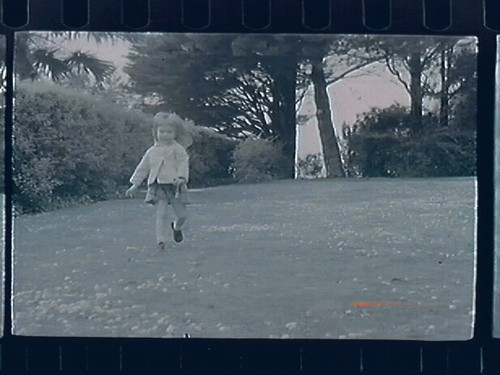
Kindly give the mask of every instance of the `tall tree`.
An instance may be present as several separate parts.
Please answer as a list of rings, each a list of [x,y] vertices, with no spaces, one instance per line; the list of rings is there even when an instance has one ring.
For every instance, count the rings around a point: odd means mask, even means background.
[[[332,119],[330,107],[330,102],[327,91],[327,84],[324,71],[323,63],[321,58],[316,58],[312,63],[311,79],[313,83],[315,101],[317,108],[317,112],[316,116],[321,142],[327,177],[340,177],[344,175],[341,158],[339,145],[335,128]]]
[[[272,102],[270,114],[270,124],[276,128],[283,146],[283,152],[288,161],[287,174],[293,178],[295,171],[296,133],[296,96],[298,76],[298,54],[300,42],[296,36],[276,35],[239,35],[232,44],[233,55],[258,60],[272,79]]]
[[[118,40],[133,40],[134,38],[124,34],[73,32],[21,32],[16,35],[15,54],[15,73],[20,80],[28,79],[36,80],[42,77],[50,78],[54,81],[61,83],[66,79],[68,84],[77,77],[91,77],[93,85],[100,87],[106,79],[110,78],[115,70],[113,64],[98,58],[92,53],[73,48],[65,47],[66,42],[79,39],[92,41],[97,45],[105,41],[110,42]]]
[[[437,65],[439,65],[439,75],[440,79],[430,84],[428,95],[432,98],[436,98],[439,102],[439,124],[442,128],[450,126],[454,119],[457,111],[460,111],[459,105],[466,102],[474,102],[476,97],[477,72],[476,57],[477,50],[474,38],[464,38],[458,40],[454,39],[441,42],[441,47],[440,58],[435,61],[436,66],[435,70],[438,71]],[[473,117],[476,110],[472,110]],[[476,123],[473,120],[471,124]]]
[[[346,128],[345,132],[349,147],[349,161],[351,170],[364,175],[379,176],[429,176],[470,175],[475,173],[476,99],[476,46],[473,38],[455,38],[445,37],[426,40],[402,39],[396,46],[392,45],[393,41],[381,41],[390,45],[384,45],[382,55],[389,69],[400,81],[407,90],[412,104],[408,113],[404,108],[393,107],[368,113],[351,128]],[[422,114],[424,98],[429,105],[427,114]],[[375,48],[381,48],[380,42]]]
[[[440,106],[439,125],[442,127],[447,127],[449,122],[449,89],[450,85],[449,74],[448,74],[451,63],[451,57],[453,50],[452,48],[443,48],[440,55],[440,95],[439,93],[440,101]]]
[[[339,139],[336,133],[331,114],[331,102],[328,95],[328,87],[332,84],[341,80],[381,58],[367,52],[370,45],[368,38],[363,36],[304,36],[258,36],[245,36],[235,41],[240,43],[239,48],[259,56],[277,56],[269,61],[274,61],[275,71],[272,75],[275,82],[283,87],[288,87],[282,93],[288,94],[282,101],[284,109],[279,114],[289,120],[281,118],[277,122],[284,127],[281,134],[288,135],[286,144],[294,146],[297,115],[292,106],[293,98],[297,102],[297,92],[302,91],[309,86],[313,85],[314,99],[317,109],[316,115],[328,178],[344,176],[343,166],[340,154]],[[287,155],[295,155],[290,151]]]
[[[340,138],[336,131],[332,118],[332,107],[336,105],[330,99],[328,93],[329,86],[340,81],[361,70],[380,59],[380,57],[369,53],[370,43],[366,36],[338,36],[334,37],[318,36],[303,36],[301,40],[301,52],[300,56],[303,64],[310,67],[309,81],[313,87],[314,99],[317,109],[316,116],[318,129],[320,136],[326,172],[326,177],[341,177],[345,175],[340,149]]]
[[[286,58],[279,44],[273,41],[273,37],[255,40],[254,36],[230,35],[175,35],[152,36],[142,45],[135,45],[127,71],[134,82],[133,90],[150,96],[155,95],[161,99],[153,104],[156,109],[165,108],[174,110],[183,116],[191,118],[198,124],[213,127],[230,137],[245,137],[251,135],[267,138],[273,137],[282,142],[288,161],[288,175],[293,177],[293,168],[295,153],[295,88],[296,64],[293,59]]]
[[[406,90],[410,98],[411,108],[411,116],[415,132],[422,128],[423,104],[425,97],[439,97],[441,109],[441,125],[446,124],[448,120],[450,100],[457,94],[453,93],[458,87],[462,86],[453,75],[458,76],[451,71],[456,70],[457,50],[458,46],[472,43],[473,39],[456,37],[397,37],[387,38],[376,36],[373,39],[373,53],[383,58],[387,68],[393,74]]]
[[[161,36],[151,36],[144,44],[135,46],[131,58],[132,62],[127,70],[134,82],[133,89],[145,95],[155,96],[161,100],[153,102],[155,107],[172,109],[202,125],[214,127],[230,136],[247,136],[253,134],[262,137],[275,137],[283,143],[286,156],[289,161],[288,172],[291,177],[294,173],[296,126],[296,115],[297,92],[313,84],[317,109],[318,126],[325,156],[328,176],[343,176],[338,140],[331,116],[331,105],[327,90],[329,85],[364,67],[379,58],[367,53],[367,49],[367,37],[329,36],[265,35],[183,35],[173,34]]]
[[[423,101],[426,89],[429,83],[430,76],[426,74],[429,68],[439,56],[441,50],[439,42],[435,38],[397,37],[388,38],[378,37],[373,37],[374,45],[374,53],[379,54],[383,59],[389,71],[395,76],[405,89],[410,97],[411,109],[411,117],[414,124],[414,130],[417,131],[422,127]]]

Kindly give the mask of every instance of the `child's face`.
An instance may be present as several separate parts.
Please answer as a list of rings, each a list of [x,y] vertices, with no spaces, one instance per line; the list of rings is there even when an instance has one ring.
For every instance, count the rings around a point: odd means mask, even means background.
[[[159,142],[162,143],[168,143],[172,142],[175,138],[176,135],[175,130],[172,126],[164,125],[166,126],[162,126],[158,127],[157,132],[157,137]]]

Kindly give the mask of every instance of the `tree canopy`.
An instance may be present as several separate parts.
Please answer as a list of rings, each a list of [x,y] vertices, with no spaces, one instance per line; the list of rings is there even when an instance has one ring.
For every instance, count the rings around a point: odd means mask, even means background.
[[[244,35],[170,34],[166,35],[153,35],[142,43],[134,46],[127,71],[133,82],[132,89],[150,98],[151,110],[171,109],[199,124],[215,128],[230,137],[245,138],[250,136],[275,139],[281,142],[289,163],[289,171],[293,173],[297,116],[296,110],[302,94],[310,85],[315,88],[315,100],[319,110],[317,117],[329,176],[343,176],[342,164],[338,142],[330,111],[331,104],[327,92],[327,86],[381,58],[367,53],[369,39],[365,37],[354,38],[347,36],[261,35]]]

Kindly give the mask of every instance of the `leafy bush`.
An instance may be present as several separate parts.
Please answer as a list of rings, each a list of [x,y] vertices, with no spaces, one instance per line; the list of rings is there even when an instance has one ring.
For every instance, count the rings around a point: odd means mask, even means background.
[[[103,199],[112,195],[126,183],[135,164],[144,151],[143,143],[150,135],[148,118],[138,112],[126,111],[122,107],[109,102],[105,98],[87,94],[45,83],[30,83],[22,82],[17,86],[14,116],[13,185],[13,196],[16,209],[22,212],[37,212],[59,207],[72,202],[87,201]]]
[[[286,160],[283,154],[282,145],[278,142],[267,139],[247,139],[239,144],[234,151],[233,156],[234,161],[232,166],[234,175],[238,182],[244,183],[251,182],[262,182],[277,178],[281,178],[285,177],[285,170]]]
[[[324,162],[322,154],[318,153],[319,154],[309,154],[304,158],[300,158],[297,163],[298,177],[301,178],[317,178],[322,177],[323,172]]]
[[[193,144],[188,150],[190,157],[190,187],[197,187],[210,186],[233,182],[233,177],[230,172],[232,160],[232,155],[238,142],[222,135],[211,129],[200,127],[193,128]]]
[[[151,126],[152,122],[151,116],[135,111],[127,110],[103,97],[88,94],[47,83],[20,82],[17,89],[14,117],[13,181],[13,195],[16,211],[29,213],[40,212],[76,203],[89,202],[122,195],[130,177],[144,153],[152,144]],[[230,171],[232,155],[236,142],[209,129],[194,127],[193,132],[194,143],[188,150],[190,157],[191,188],[229,182],[233,178]]]
[[[344,132],[348,147],[347,161],[349,174],[373,177],[377,176],[388,177],[420,177],[461,176],[474,175],[476,171],[476,134],[473,126],[461,127],[452,125],[446,126],[440,126],[438,120],[430,116],[425,116],[420,127],[416,127],[411,115],[405,108],[396,106],[384,109],[374,109],[362,118],[351,128],[346,128]]]

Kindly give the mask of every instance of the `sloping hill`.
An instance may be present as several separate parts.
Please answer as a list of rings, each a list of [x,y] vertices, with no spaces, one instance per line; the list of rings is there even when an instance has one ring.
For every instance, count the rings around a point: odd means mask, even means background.
[[[32,216],[20,216],[15,223],[15,334],[48,335],[182,337],[186,332],[195,337],[365,338],[445,340],[469,338],[471,333],[474,265],[475,181],[471,178],[443,179],[392,179],[283,181],[254,185],[232,185],[191,192],[190,217],[183,244],[170,243],[164,253],[156,249],[154,235],[154,209],[138,200],[116,200]]]

